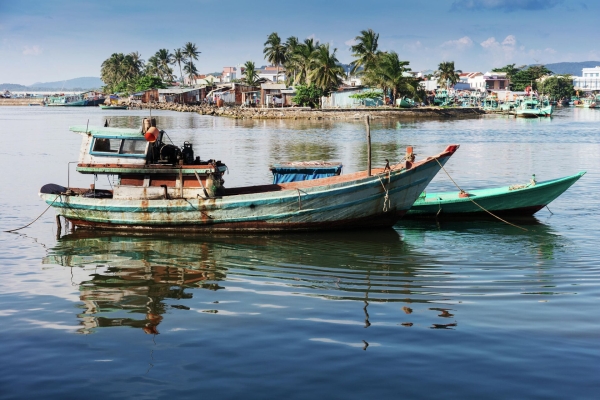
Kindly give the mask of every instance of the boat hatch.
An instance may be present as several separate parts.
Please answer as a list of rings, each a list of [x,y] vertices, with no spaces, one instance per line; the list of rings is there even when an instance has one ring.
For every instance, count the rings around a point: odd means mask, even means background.
[[[308,161],[304,162],[292,162],[272,165],[270,169],[273,174],[273,184],[276,184],[309,180],[331,177],[340,175],[342,168],[342,164],[337,162]]]

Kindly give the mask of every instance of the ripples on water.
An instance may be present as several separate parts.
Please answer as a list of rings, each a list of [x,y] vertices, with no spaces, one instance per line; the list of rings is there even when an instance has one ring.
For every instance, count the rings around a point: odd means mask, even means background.
[[[439,151],[449,143],[461,143],[461,149],[448,164],[448,171],[467,189],[526,182],[534,172],[541,181],[588,169],[588,173],[563,196],[533,219],[519,222],[527,232],[494,221],[441,223],[402,221],[394,230],[283,235],[147,236],[86,232],[69,233],[56,240],[51,212],[21,234],[3,234],[0,238],[0,334],[5,351],[0,354],[0,397],[127,397],[152,398],[205,396],[236,398],[308,397],[507,398],[595,398],[600,370],[597,311],[599,294],[598,219],[598,142],[600,110],[560,110],[550,121],[501,118],[449,121],[377,121],[373,122],[374,164],[402,157],[406,144],[415,145],[421,157]],[[366,163],[362,122],[237,121],[157,111],[159,122],[176,143],[191,139],[202,158],[218,157],[228,164],[232,173],[225,177],[228,185],[269,182],[268,165],[276,161],[312,159],[342,160],[345,172],[357,171]],[[65,128],[75,124],[101,124],[108,115],[96,110],[65,110],[0,108],[0,134],[6,145],[0,152],[0,163],[8,173],[1,175],[0,212],[3,229],[24,225],[46,208],[35,194],[44,182],[66,183],[66,163],[75,159],[80,138]],[[137,126],[145,113],[129,112],[108,116],[114,126]],[[453,189],[453,184],[440,174],[433,183],[434,189]],[[88,185],[90,178],[70,174],[74,184]]]

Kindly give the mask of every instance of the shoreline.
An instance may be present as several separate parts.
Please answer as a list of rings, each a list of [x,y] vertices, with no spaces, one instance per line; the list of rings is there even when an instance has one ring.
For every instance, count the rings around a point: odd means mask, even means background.
[[[326,109],[312,109],[305,107],[271,108],[249,108],[238,106],[228,106],[218,107],[214,105],[185,105],[173,103],[150,103],[135,106],[127,105],[132,109],[150,109],[183,112],[194,112],[198,114],[236,119],[262,119],[347,120],[364,118],[368,114],[372,119],[385,118],[469,118],[478,117],[489,113],[479,108],[472,107],[458,108],[446,108],[431,106],[408,108],[394,108],[390,107],[372,108]],[[43,100],[37,99],[18,98],[20,99],[0,99],[0,106],[18,106],[43,105]]]
[[[368,115],[372,118],[420,118],[435,118],[477,117],[488,113],[480,108],[452,108],[430,107],[419,107],[407,109],[401,108],[382,108],[322,109],[312,109],[304,107],[274,108],[248,108],[237,106],[229,106],[219,107],[207,105],[185,105],[170,103],[141,104],[137,109],[152,109],[185,112],[195,112],[201,115],[207,115],[225,117],[236,119],[314,119],[318,120],[329,119],[358,119]]]

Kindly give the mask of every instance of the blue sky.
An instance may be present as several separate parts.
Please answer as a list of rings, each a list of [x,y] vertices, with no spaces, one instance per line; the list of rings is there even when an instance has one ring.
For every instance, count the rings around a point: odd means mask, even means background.
[[[352,59],[348,46],[361,30],[371,28],[380,34],[380,49],[397,51],[401,58],[410,61],[413,70],[435,69],[440,61],[455,61],[456,68],[466,71],[482,71],[512,63],[521,64],[600,60],[600,43],[598,39],[598,23],[600,12],[600,1],[558,0],[428,0],[415,1],[395,0],[360,1],[304,0],[297,1],[179,0],[164,1],[150,0],[89,1],[76,0],[0,0],[0,83],[31,84],[35,82],[56,81],[85,76],[100,76],[100,64],[113,53],[139,51],[145,60],[161,48],[174,49],[189,41],[194,42],[202,53],[196,64],[200,72],[220,71],[223,66],[234,66],[251,60],[263,66],[263,44],[268,34],[275,31],[284,39],[292,35],[300,38],[313,37],[337,48],[339,61],[349,63]]]

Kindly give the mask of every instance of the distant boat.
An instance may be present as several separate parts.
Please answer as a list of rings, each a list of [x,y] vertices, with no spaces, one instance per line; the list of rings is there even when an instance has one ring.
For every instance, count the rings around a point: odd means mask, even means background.
[[[578,104],[576,104],[577,107],[588,108],[596,108],[598,107],[598,103],[596,97],[585,97],[587,98],[582,98]]]
[[[104,110],[124,110],[128,108],[127,106],[111,105],[99,105],[100,108]]]
[[[65,95],[49,96],[46,100],[46,106],[87,106],[87,100],[80,94],[76,94],[74,95]]]
[[[541,107],[539,100],[531,96],[522,100],[516,108],[516,116],[526,118],[534,118],[547,116],[551,116],[553,112],[553,106],[546,100],[542,102]]]
[[[415,107],[415,102],[411,99],[405,96],[400,99],[396,99],[396,104],[401,108],[411,108]]]
[[[534,178],[530,183],[523,185],[517,185],[463,192],[423,193],[416,201],[405,217],[449,217],[480,216],[489,215],[474,203],[495,214],[501,216],[531,216],[557,198],[586,173],[583,171],[573,175],[543,182],[535,182]]]

